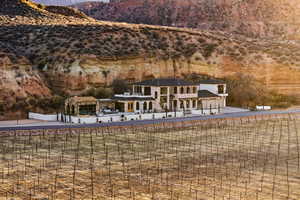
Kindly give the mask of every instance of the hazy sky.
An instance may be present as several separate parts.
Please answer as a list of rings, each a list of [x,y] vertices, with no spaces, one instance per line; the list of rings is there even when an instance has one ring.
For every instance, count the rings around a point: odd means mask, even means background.
[[[33,2],[40,3],[48,5],[69,5],[81,2],[90,1],[102,1],[107,2],[110,0],[32,0]]]

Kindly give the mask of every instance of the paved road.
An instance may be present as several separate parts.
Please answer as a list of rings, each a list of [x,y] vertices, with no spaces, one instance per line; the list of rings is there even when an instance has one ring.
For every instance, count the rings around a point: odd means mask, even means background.
[[[179,122],[195,120],[221,119],[224,118],[235,118],[259,115],[282,114],[288,114],[299,113],[300,115],[300,109],[295,109],[291,110],[286,110],[264,111],[254,111],[235,113],[222,114],[218,115],[197,116],[177,118],[158,119],[152,120],[142,120],[134,121],[116,122],[97,124],[73,124],[51,125],[46,125],[18,126],[4,127],[0,127],[0,131],[6,131],[23,130],[27,130],[50,129],[57,129],[80,128],[91,128],[98,127],[121,126],[128,126],[143,125],[160,123],[165,122]]]

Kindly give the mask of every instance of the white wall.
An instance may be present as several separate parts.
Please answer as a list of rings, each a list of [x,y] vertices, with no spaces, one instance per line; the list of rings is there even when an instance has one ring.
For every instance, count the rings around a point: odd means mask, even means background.
[[[57,117],[57,115],[55,114],[48,115],[46,114],[42,114],[29,112],[28,117],[30,119],[40,120],[47,121],[57,121]],[[58,119],[60,119],[60,114],[59,114],[58,118],[59,117]]]
[[[271,110],[271,106],[256,106],[256,110]]]
[[[202,110],[193,110],[191,111],[193,115],[205,115],[218,114],[219,113],[218,109],[210,109],[212,110],[208,109],[204,109],[202,113]]]
[[[216,84],[200,84],[199,86],[199,90],[207,90],[215,94],[218,94],[218,85]]]
[[[79,117],[71,116],[71,123],[89,124],[92,123],[101,123],[116,122],[123,121],[140,120],[144,120],[159,119],[166,118],[166,113],[147,113],[143,114],[125,114],[122,118],[121,115],[112,115],[97,117]],[[167,118],[171,117],[175,117],[175,112],[168,112],[167,114]],[[184,117],[183,112],[176,112],[176,117]],[[68,123],[70,123],[69,118],[67,115],[66,119]]]

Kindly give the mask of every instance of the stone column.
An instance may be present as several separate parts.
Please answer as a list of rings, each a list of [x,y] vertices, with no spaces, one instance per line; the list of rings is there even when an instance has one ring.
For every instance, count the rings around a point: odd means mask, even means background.
[[[167,108],[169,111],[170,107],[170,87],[167,87],[167,103],[166,101],[167,105]]]
[[[144,95],[144,91],[145,89],[143,85],[141,88],[142,95]]]
[[[124,112],[128,112],[128,102],[125,102],[124,105]]]

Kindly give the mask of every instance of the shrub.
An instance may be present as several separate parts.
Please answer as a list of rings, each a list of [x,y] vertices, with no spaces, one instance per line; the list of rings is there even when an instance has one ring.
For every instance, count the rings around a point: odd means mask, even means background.
[[[212,54],[216,48],[218,46],[215,44],[207,44],[204,46],[204,50],[203,55],[205,58],[209,58]]]

